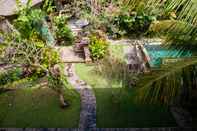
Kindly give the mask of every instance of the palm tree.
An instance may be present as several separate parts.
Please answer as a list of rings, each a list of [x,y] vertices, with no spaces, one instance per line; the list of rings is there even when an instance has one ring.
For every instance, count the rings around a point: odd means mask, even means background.
[[[191,50],[195,51],[195,49],[197,42],[197,0],[142,0],[144,1],[138,0],[124,0],[124,5],[125,3],[128,7],[135,8],[140,4],[145,3],[143,8],[150,13],[155,13],[155,11],[161,10],[166,14],[172,12],[174,12],[176,15],[174,20],[160,20],[156,22],[152,25],[155,29],[155,31],[164,32],[160,34],[165,37],[166,41],[164,45],[167,45],[168,48],[174,48],[179,49],[180,52],[184,52],[186,50]],[[144,86],[143,84],[139,90],[139,97],[138,95],[139,100],[149,102],[149,103],[162,102],[166,104],[170,104],[175,102],[177,100],[177,96],[182,99],[186,100],[190,95],[193,89],[197,87],[197,57],[193,57],[191,58],[185,58],[184,60],[170,64],[160,69],[160,71],[154,72],[153,70],[152,74],[156,73],[155,74],[155,77],[145,76],[144,79],[149,79]]]

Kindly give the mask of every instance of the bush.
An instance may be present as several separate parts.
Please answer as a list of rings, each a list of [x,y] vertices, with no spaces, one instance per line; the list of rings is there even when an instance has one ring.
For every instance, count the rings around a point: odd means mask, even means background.
[[[38,23],[44,18],[44,14],[43,13],[40,9],[36,9],[30,10],[27,9],[25,10],[20,11],[18,16],[16,20],[14,20],[14,25],[21,34],[22,38],[27,38],[28,40],[31,36],[33,32],[35,32],[36,29],[35,28],[37,23]]]
[[[125,32],[125,34],[130,35],[135,35],[137,36],[142,35],[146,35],[147,32],[151,23],[156,20],[156,17],[154,16],[150,16],[146,14],[142,13],[133,12],[130,14],[121,14],[115,17],[113,21],[114,25],[115,25],[119,28],[119,32]],[[113,32],[113,29],[110,29],[111,33],[119,33],[117,32]],[[121,36],[122,34],[120,33],[119,35]]]
[[[104,56],[107,52],[108,48],[108,44],[106,40],[101,38],[97,38],[97,37],[93,35],[93,36],[90,37],[90,42],[89,47],[91,54],[91,55],[94,60],[98,60],[104,57]]]
[[[2,85],[13,82],[13,81],[20,80],[22,77],[23,79],[23,72],[22,68],[13,68],[15,69],[6,70],[8,71],[3,71],[3,74],[1,71],[0,76],[0,85]]]
[[[58,34],[56,34],[58,39],[62,40],[68,45],[69,45],[73,44],[74,40],[74,37],[71,30],[66,26],[65,26],[61,28],[60,28],[57,33]]]
[[[138,80],[138,76],[137,74],[132,72],[128,70],[127,64],[119,58],[113,55],[114,54],[109,54],[100,61],[99,62],[95,68],[98,73],[107,79],[109,83],[112,82],[111,85],[110,83],[111,86],[114,81],[119,82],[121,83],[123,87],[128,87],[126,88],[133,87],[134,87],[136,83]]]
[[[74,37],[71,30],[70,30],[66,24],[67,20],[67,17],[65,16],[60,16],[62,15],[54,17],[54,21],[56,28],[56,37],[58,40],[59,41],[63,41],[63,43],[67,44],[65,45],[69,45],[73,44],[74,40]]]
[[[48,69],[52,67],[56,64],[60,62],[60,57],[58,53],[58,52],[51,48],[44,48],[42,52],[41,57],[42,58],[41,61],[42,66],[43,66]]]

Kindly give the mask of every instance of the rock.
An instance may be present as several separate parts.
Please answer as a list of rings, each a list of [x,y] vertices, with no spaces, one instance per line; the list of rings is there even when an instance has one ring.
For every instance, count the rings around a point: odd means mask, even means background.
[[[18,10],[16,2],[16,0],[0,0],[0,16],[10,16],[16,14],[17,10]],[[32,6],[36,5],[42,2],[44,0],[32,0]],[[23,5],[24,5],[26,4],[28,0],[20,0]]]
[[[12,32],[12,28],[13,28],[11,24],[10,24],[8,20],[4,19],[5,20],[1,20],[0,23],[0,30],[5,33],[11,33]]]
[[[6,34],[9,34],[15,32],[13,33],[19,34],[18,30],[16,30],[14,26],[6,19],[2,20],[0,22],[0,31],[1,31]]]
[[[89,21],[85,19],[80,19],[82,20],[77,20],[75,23],[76,26],[80,28],[83,28],[89,25]]]

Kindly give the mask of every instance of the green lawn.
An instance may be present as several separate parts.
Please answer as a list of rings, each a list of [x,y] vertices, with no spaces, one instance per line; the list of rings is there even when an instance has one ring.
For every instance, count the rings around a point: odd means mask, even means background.
[[[136,102],[134,98],[135,94],[135,89],[127,89],[120,87],[122,86],[117,83],[119,82],[113,82],[113,84],[109,85],[107,81],[101,76],[95,73],[94,70],[94,65],[77,64],[76,67],[77,74],[85,81],[93,87],[96,95],[97,101],[97,126],[101,128],[102,127],[110,127],[115,127],[113,128],[120,127],[118,128],[125,127],[168,127],[176,126],[175,122],[172,116],[169,112],[167,108],[157,105],[143,105]]]
[[[79,118],[80,114],[80,99],[79,94],[75,93],[70,94],[70,91],[66,91],[65,94],[66,100],[70,103],[70,107],[69,107],[65,109],[60,108],[59,104],[58,95],[53,90],[46,87],[47,88],[27,88],[19,89],[5,93],[0,94],[0,127],[30,127],[28,128],[35,127],[49,127],[47,128],[54,127],[71,128],[78,127]]]

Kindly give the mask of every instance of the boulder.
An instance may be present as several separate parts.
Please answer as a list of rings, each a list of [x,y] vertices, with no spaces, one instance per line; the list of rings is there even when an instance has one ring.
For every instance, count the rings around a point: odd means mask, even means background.
[[[10,22],[6,19],[2,20],[0,22],[0,31],[1,31],[8,34],[12,32],[14,32],[18,33],[18,32]]]
[[[18,9],[17,5],[16,0],[0,0],[0,16],[10,16],[16,14]],[[34,6],[42,2],[44,0],[32,0],[32,6]],[[28,0],[20,0],[23,5],[24,5],[26,4]]]

